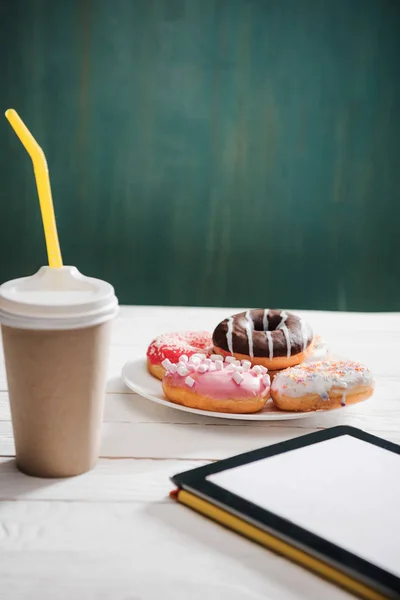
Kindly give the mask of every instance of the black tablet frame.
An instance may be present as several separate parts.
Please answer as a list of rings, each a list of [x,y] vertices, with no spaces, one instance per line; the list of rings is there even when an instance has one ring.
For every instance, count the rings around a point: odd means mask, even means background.
[[[175,485],[211,502],[231,513],[318,558],[365,584],[393,600],[400,598],[400,578],[285,519],[250,502],[205,479],[210,475],[259,460],[342,436],[348,435],[400,455],[400,446],[350,426],[337,426],[248,452],[175,475],[171,479]]]

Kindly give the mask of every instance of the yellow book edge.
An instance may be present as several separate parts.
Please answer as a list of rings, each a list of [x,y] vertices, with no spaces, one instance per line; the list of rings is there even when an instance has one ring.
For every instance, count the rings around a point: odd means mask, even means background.
[[[228,528],[283,556],[347,590],[366,600],[387,600],[387,597],[322,561],[260,529],[185,490],[178,490],[170,494],[172,498]]]

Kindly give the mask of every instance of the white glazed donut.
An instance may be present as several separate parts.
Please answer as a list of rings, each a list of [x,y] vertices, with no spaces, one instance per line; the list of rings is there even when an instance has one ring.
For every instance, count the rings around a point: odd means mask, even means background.
[[[282,371],[274,376],[271,388],[272,400],[279,409],[287,411],[311,411],[323,409],[330,409],[358,402],[370,397],[374,390],[374,382],[372,374],[367,368],[360,363],[352,361],[320,361],[312,363],[304,363]]]

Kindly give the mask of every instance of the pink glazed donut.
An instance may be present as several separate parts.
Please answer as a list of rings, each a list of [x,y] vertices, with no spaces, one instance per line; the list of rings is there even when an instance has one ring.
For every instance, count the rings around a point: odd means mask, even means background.
[[[246,360],[240,361],[228,355],[224,363],[220,355],[213,355],[209,358],[204,358],[204,355],[193,355],[189,360],[187,356],[181,356],[178,364],[173,364],[167,358],[163,363],[165,374],[162,381],[163,390],[167,398],[172,402],[192,408],[214,412],[237,413],[253,413],[262,409],[270,396],[270,378],[265,367],[261,366],[251,367],[251,362]]]

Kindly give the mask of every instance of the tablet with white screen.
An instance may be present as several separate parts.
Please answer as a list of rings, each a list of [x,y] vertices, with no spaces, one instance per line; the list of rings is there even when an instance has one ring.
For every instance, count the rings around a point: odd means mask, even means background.
[[[352,427],[335,427],[330,429],[257,450],[177,475],[172,480],[180,490],[184,490],[224,513],[262,531],[316,561],[320,561],[328,570],[324,575],[335,572],[359,582],[374,595],[363,595],[370,598],[400,598],[400,447]],[[214,518],[209,509],[208,516]]]

